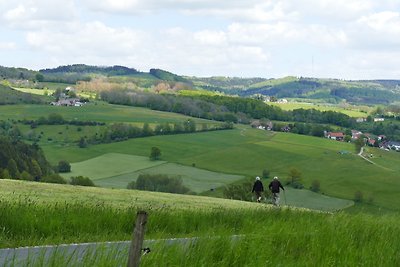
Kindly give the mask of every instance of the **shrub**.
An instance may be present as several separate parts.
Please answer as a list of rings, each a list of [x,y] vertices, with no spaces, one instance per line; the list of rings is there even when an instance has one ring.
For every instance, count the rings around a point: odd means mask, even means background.
[[[149,155],[150,160],[159,160],[161,155],[161,150],[157,147],[152,147],[151,150],[150,157]]]
[[[184,194],[190,191],[190,189],[183,185],[183,180],[179,177],[171,177],[167,175],[161,174],[140,174],[135,183],[133,188],[129,188],[131,189],[145,190],[149,191],[164,192]],[[132,182],[127,186],[129,187],[133,186]]]
[[[58,169],[58,172],[62,173],[66,173],[71,171],[71,168],[70,163],[64,160],[60,160],[62,161],[59,161],[57,169]]]
[[[132,182],[128,183],[127,188],[128,189],[136,189],[136,182],[134,181],[130,181]]]
[[[266,179],[267,177],[268,179],[270,175],[270,171],[268,169],[264,169],[262,173],[262,177]]]
[[[313,180],[312,184],[311,185],[310,190],[314,192],[319,192],[320,190],[320,184],[319,180]]]
[[[91,179],[87,177],[81,176],[77,176],[75,177],[71,177],[71,179],[70,184],[72,185],[89,186],[95,186],[95,185]]]
[[[360,191],[356,191],[354,195],[354,201],[359,203],[363,201],[363,193]]]
[[[224,197],[230,199],[242,200],[247,201],[251,201],[252,199],[252,195],[251,190],[253,186],[252,180],[248,180],[241,183],[236,184],[232,184],[225,187],[223,193]],[[267,189],[265,192],[264,190],[264,195],[267,196],[269,192]]]
[[[52,175],[48,175],[41,178],[41,182],[50,183],[65,184],[67,183],[65,179],[59,175],[57,174],[50,174]]]
[[[21,174],[20,176],[21,180],[33,181],[31,180],[33,180],[33,176],[28,173],[28,172],[24,170]]]

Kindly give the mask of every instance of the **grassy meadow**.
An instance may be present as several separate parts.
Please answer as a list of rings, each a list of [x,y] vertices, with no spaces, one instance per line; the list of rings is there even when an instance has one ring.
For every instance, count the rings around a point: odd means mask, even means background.
[[[326,195],[349,200],[354,199],[355,192],[361,191],[365,200],[370,204],[389,210],[399,210],[397,199],[397,189],[400,184],[397,172],[400,160],[400,154],[370,148],[371,151],[376,151],[376,164],[371,164],[355,154],[353,145],[326,139],[285,133],[276,133],[252,129],[247,127],[238,126],[235,130],[164,136],[157,136],[146,138],[138,138],[122,142],[92,146],[86,149],[80,149],[76,147],[66,147],[61,149],[55,146],[42,146],[48,158],[52,160],[66,159],[71,162],[77,162],[87,160],[108,153],[118,153],[148,157],[152,145],[160,148],[162,152],[162,160],[167,162],[190,166],[214,172],[251,177],[261,175],[263,169],[268,169],[272,176],[278,175],[283,181],[287,180],[291,168],[296,168],[302,172],[302,182],[307,189],[315,179],[321,183],[321,192]],[[347,154],[341,154],[340,151],[347,151]]]
[[[314,212],[303,209],[285,208],[275,208],[269,205],[206,197],[178,195],[130,190],[116,190],[101,188],[87,188],[78,186],[45,184],[31,182],[0,180],[0,211],[4,219],[0,220],[0,246],[4,248],[33,245],[130,240],[137,210],[146,210],[149,215],[146,230],[145,239],[160,239],[182,237],[197,237],[192,242],[168,244],[162,241],[150,244],[151,253],[142,257],[142,266],[155,266],[161,263],[168,266],[298,266],[397,266],[400,262],[400,240],[396,237],[400,234],[399,215],[382,215],[377,221],[376,216],[361,213],[355,214]],[[56,255],[51,259],[52,265],[45,259],[31,260],[28,266],[106,266],[125,265],[127,261],[127,250],[114,253],[99,248],[94,257],[88,257],[75,262],[68,258]]]
[[[190,118],[194,120],[199,124],[204,123],[213,124],[217,124],[218,122],[194,118],[175,113],[157,111],[144,108],[116,105],[112,105],[102,102],[95,102],[79,107],[52,106],[48,105],[6,105],[0,106],[0,120],[15,119],[13,120],[33,119],[37,119],[40,117],[46,117],[51,113],[57,113],[62,115],[65,120],[98,121],[98,122],[113,123],[119,122],[137,124],[143,125],[143,123],[156,124],[182,122]]]
[[[363,106],[359,106],[347,105],[346,107],[342,107],[338,105],[325,104],[321,103],[317,103],[295,102],[282,103],[274,102],[269,102],[268,105],[278,106],[283,110],[306,109],[315,109],[321,111],[333,111],[342,113],[354,118],[363,117],[367,117],[372,109],[371,107]]]
[[[220,131],[138,138],[116,143],[93,145],[83,149],[77,146],[77,142],[81,136],[89,136],[102,131],[102,126],[85,126],[79,127],[71,125],[40,126],[32,131],[27,125],[19,125],[23,133],[33,131],[42,135],[39,144],[43,149],[48,160],[55,166],[61,159],[73,163],[72,174],[65,174],[69,177],[83,170],[82,174],[97,181],[99,185],[113,188],[124,188],[129,180],[134,179],[144,169],[150,172],[168,171],[170,175],[180,174],[194,192],[199,192],[235,181],[241,177],[259,177],[264,169],[269,170],[271,176],[279,176],[283,182],[287,180],[291,168],[297,168],[302,174],[302,182],[307,190],[314,180],[319,180],[322,193],[327,196],[348,200],[353,200],[356,192],[360,191],[367,205],[388,210],[399,210],[396,199],[397,189],[400,183],[398,176],[400,153],[382,151],[371,148],[369,153],[375,155],[371,160],[377,164],[372,164],[355,155],[353,145],[320,138],[284,133],[277,133],[253,129],[247,126],[236,125],[236,129]],[[110,123],[121,122],[141,125],[146,122],[152,125],[164,122],[172,123],[185,121],[188,117],[182,115],[124,106],[110,105],[100,102],[80,107],[58,107],[38,105],[26,105],[0,106],[0,119],[33,119],[53,113],[59,113],[67,120],[79,119]],[[161,160],[168,165],[149,168],[146,164],[138,163],[138,168],[130,169],[136,160],[129,160],[129,156],[148,157],[152,146],[161,148]],[[90,160],[111,153],[128,155],[126,159],[107,160],[90,166]],[[106,175],[98,176],[91,171],[100,164],[103,168],[98,172]],[[195,119],[198,125],[206,123],[211,125],[216,122],[199,119]],[[221,189],[206,193],[211,196],[221,196]],[[351,152],[346,154],[338,153],[341,151]]]

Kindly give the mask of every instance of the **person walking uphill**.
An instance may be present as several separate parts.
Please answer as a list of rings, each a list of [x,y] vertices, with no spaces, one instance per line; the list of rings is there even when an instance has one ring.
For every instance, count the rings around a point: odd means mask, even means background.
[[[269,188],[272,193],[272,200],[274,205],[278,206],[279,204],[279,197],[280,187],[282,190],[286,190],[284,188],[278,179],[278,178],[276,175],[271,182],[270,181]]]
[[[257,202],[261,202],[261,197],[262,199],[261,195],[264,190],[263,184],[260,179],[257,175],[256,180],[253,186],[252,193],[255,193],[256,195]]]

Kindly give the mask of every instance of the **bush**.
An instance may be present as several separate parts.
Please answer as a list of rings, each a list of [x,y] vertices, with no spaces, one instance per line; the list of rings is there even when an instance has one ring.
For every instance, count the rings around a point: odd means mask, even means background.
[[[77,176],[75,177],[71,177],[71,179],[70,184],[72,185],[89,186],[95,186],[95,185],[91,179],[87,177],[81,176]]]
[[[159,160],[161,155],[161,150],[157,147],[152,147],[151,150],[150,157],[149,155],[150,160]]]
[[[363,201],[363,193],[360,191],[356,191],[354,195],[354,201],[359,203]]]
[[[270,175],[270,171],[268,169],[264,169],[262,173],[262,177],[266,179],[267,177],[268,179]]]
[[[132,182],[128,183],[127,188],[128,189],[136,189],[136,182],[134,181],[130,181]]]
[[[160,174],[140,174],[137,179],[135,184],[130,183],[128,185],[128,189],[134,189],[151,191],[184,194],[190,191],[190,189],[184,186],[181,177],[169,177],[168,175]],[[134,188],[129,188],[133,186],[134,185]]]
[[[32,175],[31,175],[26,171],[24,170],[21,174],[20,176],[21,180],[32,181],[33,181],[33,179]]]
[[[50,174],[52,175],[48,175],[41,178],[41,182],[50,183],[65,184],[67,183],[65,179],[59,175],[57,174]]]
[[[314,192],[319,192],[320,190],[320,184],[319,180],[314,180],[311,185],[310,190]]]
[[[223,193],[224,197],[229,199],[233,199],[247,201],[251,201],[253,195],[251,191],[253,186],[253,184],[252,180],[248,180],[241,183],[236,184],[232,184],[225,187]],[[264,192],[264,196],[268,198],[269,191],[267,190],[265,191]]]
[[[71,168],[70,163],[64,160],[60,160],[62,161],[59,161],[57,169],[58,169],[58,172],[62,173],[66,173],[71,171]]]

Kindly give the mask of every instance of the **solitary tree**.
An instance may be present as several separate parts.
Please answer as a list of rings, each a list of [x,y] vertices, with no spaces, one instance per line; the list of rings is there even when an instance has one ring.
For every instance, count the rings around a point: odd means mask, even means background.
[[[294,168],[291,168],[289,172],[289,174],[290,184],[295,187],[298,187],[296,186],[301,185],[300,182],[302,174],[301,173],[298,169]]]
[[[150,160],[159,160],[161,155],[161,150],[157,147],[152,147],[151,150],[150,156]]]

